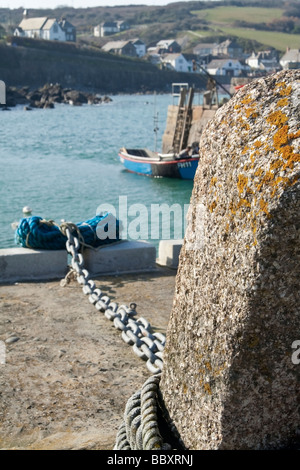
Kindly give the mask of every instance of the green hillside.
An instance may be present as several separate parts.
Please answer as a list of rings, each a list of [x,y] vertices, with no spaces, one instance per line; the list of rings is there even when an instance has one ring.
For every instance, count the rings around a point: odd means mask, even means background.
[[[247,6],[243,7],[235,6],[221,6],[214,8],[204,9],[192,12],[198,17],[200,22],[205,21],[209,25],[209,29],[205,31],[200,30],[197,32],[206,38],[222,35],[254,41],[266,46],[275,48],[280,51],[285,51],[287,47],[296,48],[300,48],[300,19],[296,17],[287,18],[286,13],[286,4],[281,8],[251,7]],[[299,14],[300,16],[300,6],[298,2]],[[293,33],[292,31],[297,31],[297,34]]]
[[[117,35],[110,36],[110,40],[127,39],[134,37],[139,37],[149,46],[155,45],[158,40],[172,38],[180,40],[184,52],[191,52],[194,45],[200,42],[210,41],[219,42],[227,38],[236,38],[243,46],[246,52],[272,47],[283,52],[287,47],[300,48],[300,0],[225,0],[223,1],[208,1],[172,2],[164,6],[155,6],[137,5],[129,5],[111,7],[75,8],[64,6],[54,9],[29,9],[30,16],[46,16],[58,18],[65,17],[77,28],[77,34],[78,42],[91,43],[95,46],[101,46],[109,39],[105,38],[94,38],[93,33],[93,28],[102,22],[123,20],[128,22],[131,26],[129,30]],[[0,8],[0,36],[11,35],[22,19],[23,9]]]

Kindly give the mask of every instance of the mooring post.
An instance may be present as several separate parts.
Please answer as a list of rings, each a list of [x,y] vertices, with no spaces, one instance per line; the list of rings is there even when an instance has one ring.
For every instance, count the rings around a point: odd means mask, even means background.
[[[300,323],[299,300],[300,291],[299,238],[300,70],[289,70],[255,80],[238,91],[231,100],[220,108],[204,130],[200,145],[200,158],[191,199],[188,230],[180,254],[173,308],[168,326],[163,369],[160,387],[166,408],[185,446],[189,449],[280,449],[299,444],[300,361],[292,360],[295,344],[300,344]]]
[[[0,80],[0,105],[3,104],[5,105],[6,103],[6,86],[4,81]]]

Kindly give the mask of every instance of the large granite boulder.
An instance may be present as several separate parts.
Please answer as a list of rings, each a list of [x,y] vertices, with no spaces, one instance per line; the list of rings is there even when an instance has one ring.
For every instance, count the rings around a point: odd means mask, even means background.
[[[173,309],[168,327],[163,370],[160,387],[167,410],[187,449],[277,449],[296,445],[299,438],[300,364],[293,360],[294,346],[300,338],[300,314],[299,309],[300,275],[299,222],[300,70],[282,72],[256,80],[242,88],[229,102],[219,109],[214,118],[206,127],[201,140],[199,164],[195,178],[189,213],[189,222],[179,262]]]

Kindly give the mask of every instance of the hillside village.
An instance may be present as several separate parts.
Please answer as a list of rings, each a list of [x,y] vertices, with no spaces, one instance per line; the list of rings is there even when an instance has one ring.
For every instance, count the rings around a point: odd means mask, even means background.
[[[129,34],[131,26],[127,21],[118,20],[103,22],[94,26],[93,33],[94,38],[101,38],[103,43],[101,49],[107,53],[149,61],[161,69],[171,70],[179,72],[198,73],[204,69],[211,75],[218,77],[225,77],[229,80],[233,77],[254,77],[274,72],[281,69],[300,68],[300,49],[287,49],[286,53],[281,57],[276,49],[271,48],[258,52],[246,53],[236,41],[229,38],[221,42],[205,43],[201,42],[194,47],[192,53],[187,53],[182,50],[182,44],[175,39],[159,38],[155,45],[148,45],[141,39],[137,37],[127,39],[113,38],[117,34],[126,30]],[[76,28],[65,18],[33,17],[28,10],[24,10],[22,22],[15,28],[14,36],[40,39],[53,41],[76,42]]]

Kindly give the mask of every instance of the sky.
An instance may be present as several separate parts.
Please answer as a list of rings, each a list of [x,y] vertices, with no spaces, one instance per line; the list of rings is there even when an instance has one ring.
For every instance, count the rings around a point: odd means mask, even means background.
[[[77,8],[84,8],[98,6],[108,6],[141,5],[156,5],[154,6],[167,5],[165,4],[176,2],[176,0],[0,0],[0,8],[6,8],[15,9],[20,7],[29,9],[50,8],[55,8],[58,6],[67,6]],[[191,1],[189,0],[179,0],[182,1]]]

